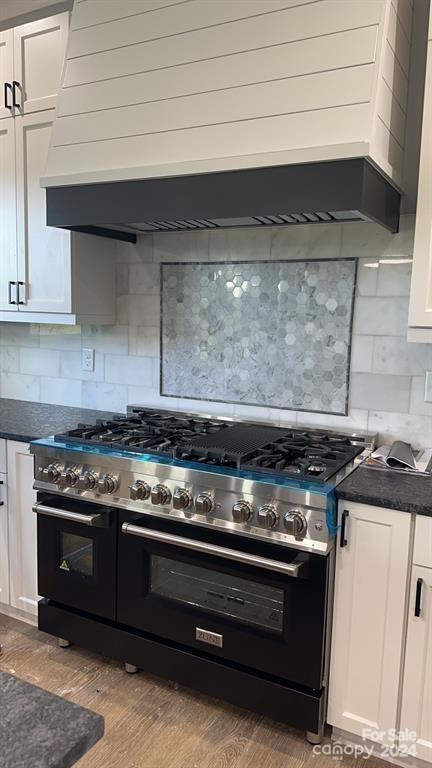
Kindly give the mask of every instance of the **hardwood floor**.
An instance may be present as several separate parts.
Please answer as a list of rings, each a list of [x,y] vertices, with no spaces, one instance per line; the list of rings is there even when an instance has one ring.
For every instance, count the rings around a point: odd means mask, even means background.
[[[0,659],[0,668],[32,683],[100,713],[105,719],[105,737],[77,764],[78,768],[288,768],[334,768],[335,762],[330,756],[314,755],[303,734],[273,721],[207,697],[148,674],[127,675],[122,665],[76,647],[60,650],[55,639],[24,623],[0,614],[0,641],[4,649]],[[345,757],[338,763],[351,768],[384,768],[385,763],[373,757],[368,760]]]

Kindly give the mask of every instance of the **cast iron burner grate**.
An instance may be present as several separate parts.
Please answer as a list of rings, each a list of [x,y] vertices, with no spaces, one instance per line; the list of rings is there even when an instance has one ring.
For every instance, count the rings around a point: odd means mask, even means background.
[[[251,471],[318,482],[325,482],[363,450],[363,444],[351,440],[349,436],[317,430],[288,429],[252,424],[240,424],[185,414],[145,409],[134,409],[133,415],[125,417],[114,417],[110,420],[99,420],[93,425],[80,424],[77,428],[61,435],[56,435],[56,439],[79,445],[102,445],[118,451],[144,453],[207,465]]]

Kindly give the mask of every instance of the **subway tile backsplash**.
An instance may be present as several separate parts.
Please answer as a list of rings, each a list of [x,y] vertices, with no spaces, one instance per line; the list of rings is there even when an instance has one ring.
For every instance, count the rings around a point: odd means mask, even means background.
[[[394,236],[374,224],[315,225],[242,231],[236,230],[142,236],[136,245],[119,244],[117,255],[117,325],[110,327],[85,326],[76,328],[15,323],[0,323],[0,396],[120,411],[130,402],[259,420],[375,431],[386,441],[399,437],[419,446],[432,445],[432,404],[423,401],[425,370],[432,370],[432,345],[408,344],[406,340],[409,287],[413,241],[414,216],[401,218],[401,232]],[[351,356],[350,393],[347,416],[320,414],[247,405],[163,397],[159,393],[159,274],[161,262],[184,262],[334,259],[339,258],[359,258]],[[96,350],[95,371],[87,374],[81,370],[81,347],[92,347]]]

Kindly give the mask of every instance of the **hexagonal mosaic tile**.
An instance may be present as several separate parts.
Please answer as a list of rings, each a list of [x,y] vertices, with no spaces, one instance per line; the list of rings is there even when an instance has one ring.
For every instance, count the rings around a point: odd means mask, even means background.
[[[347,414],[350,345],[356,274],[356,259],[332,260],[224,263],[162,264],[161,395],[339,414]]]

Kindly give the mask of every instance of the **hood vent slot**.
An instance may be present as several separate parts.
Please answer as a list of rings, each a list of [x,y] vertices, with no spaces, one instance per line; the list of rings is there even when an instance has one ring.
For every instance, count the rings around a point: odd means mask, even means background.
[[[328,223],[344,221],[357,221],[365,218],[357,211],[343,211],[339,212],[324,212],[293,214],[284,214],[238,218],[184,220],[178,221],[154,221],[129,224],[131,229],[143,232],[161,232],[224,228],[242,228],[262,226],[274,226],[319,223]]]

